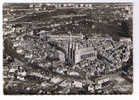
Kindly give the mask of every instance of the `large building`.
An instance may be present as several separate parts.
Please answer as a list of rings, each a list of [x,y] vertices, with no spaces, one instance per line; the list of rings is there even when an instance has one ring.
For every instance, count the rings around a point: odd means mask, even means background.
[[[75,40],[76,39],[83,39],[83,35],[73,35],[75,36],[71,35],[73,36],[67,35],[47,35],[47,38],[50,40],[69,40],[71,38]]]
[[[78,46],[79,48],[78,43],[74,43],[73,41],[73,43],[69,42],[68,46],[68,50],[67,57],[68,64],[71,64],[72,65],[77,63],[85,59],[95,59],[97,56],[97,51],[94,50],[94,47],[88,47],[80,49],[79,50]]]
[[[88,46],[83,48],[79,48],[79,44],[76,42],[72,40],[83,39],[83,35],[79,34],[81,35],[73,35],[69,34],[71,35],[47,35],[48,40],[51,41],[64,40],[68,41],[67,48],[67,49],[60,46],[60,48],[66,49],[65,52],[66,50],[65,57],[59,50],[59,58],[61,61],[65,61],[64,60],[68,63],[66,64],[73,65],[85,59],[95,59],[97,56],[97,51],[93,49],[95,48],[91,46]]]

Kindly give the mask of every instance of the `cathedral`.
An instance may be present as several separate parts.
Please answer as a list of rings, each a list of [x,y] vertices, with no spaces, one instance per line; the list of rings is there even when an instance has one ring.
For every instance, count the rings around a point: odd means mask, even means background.
[[[73,42],[69,41],[68,46],[67,58],[67,62],[69,65],[73,65],[83,60],[88,59],[95,59],[97,56],[97,51],[93,49],[95,48],[93,47],[88,47],[80,49],[78,47],[78,43]]]

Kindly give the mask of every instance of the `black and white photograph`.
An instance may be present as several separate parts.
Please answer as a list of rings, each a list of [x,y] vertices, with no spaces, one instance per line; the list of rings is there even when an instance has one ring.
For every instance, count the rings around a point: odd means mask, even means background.
[[[133,4],[128,2],[122,3],[4,3],[3,6],[3,75],[3,93],[6,95],[126,95],[131,95],[133,92],[133,68]]]

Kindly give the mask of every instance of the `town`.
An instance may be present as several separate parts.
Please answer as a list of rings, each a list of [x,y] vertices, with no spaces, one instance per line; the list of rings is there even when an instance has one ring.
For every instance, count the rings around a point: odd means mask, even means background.
[[[54,3],[33,3],[11,4],[5,3],[3,6],[3,38],[4,42],[3,59],[3,64],[4,94],[41,94],[45,95],[74,94],[131,94],[133,90],[132,88],[133,82],[133,55],[132,26],[132,4],[128,3],[104,3],[100,4],[94,3],[86,4],[60,3],[62,4]]]

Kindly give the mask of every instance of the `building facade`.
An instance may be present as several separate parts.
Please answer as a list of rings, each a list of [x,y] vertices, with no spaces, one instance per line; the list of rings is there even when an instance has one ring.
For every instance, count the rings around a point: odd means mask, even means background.
[[[83,60],[88,59],[95,59],[97,56],[97,51],[93,49],[95,48],[93,47],[88,47],[80,49],[79,50],[78,46],[79,48],[78,43],[69,43],[68,46],[68,55],[67,53],[68,57],[67,55],[68,59],[69,60],[67,60],[69,64],[71,64],[72,65],[77,63]]]

